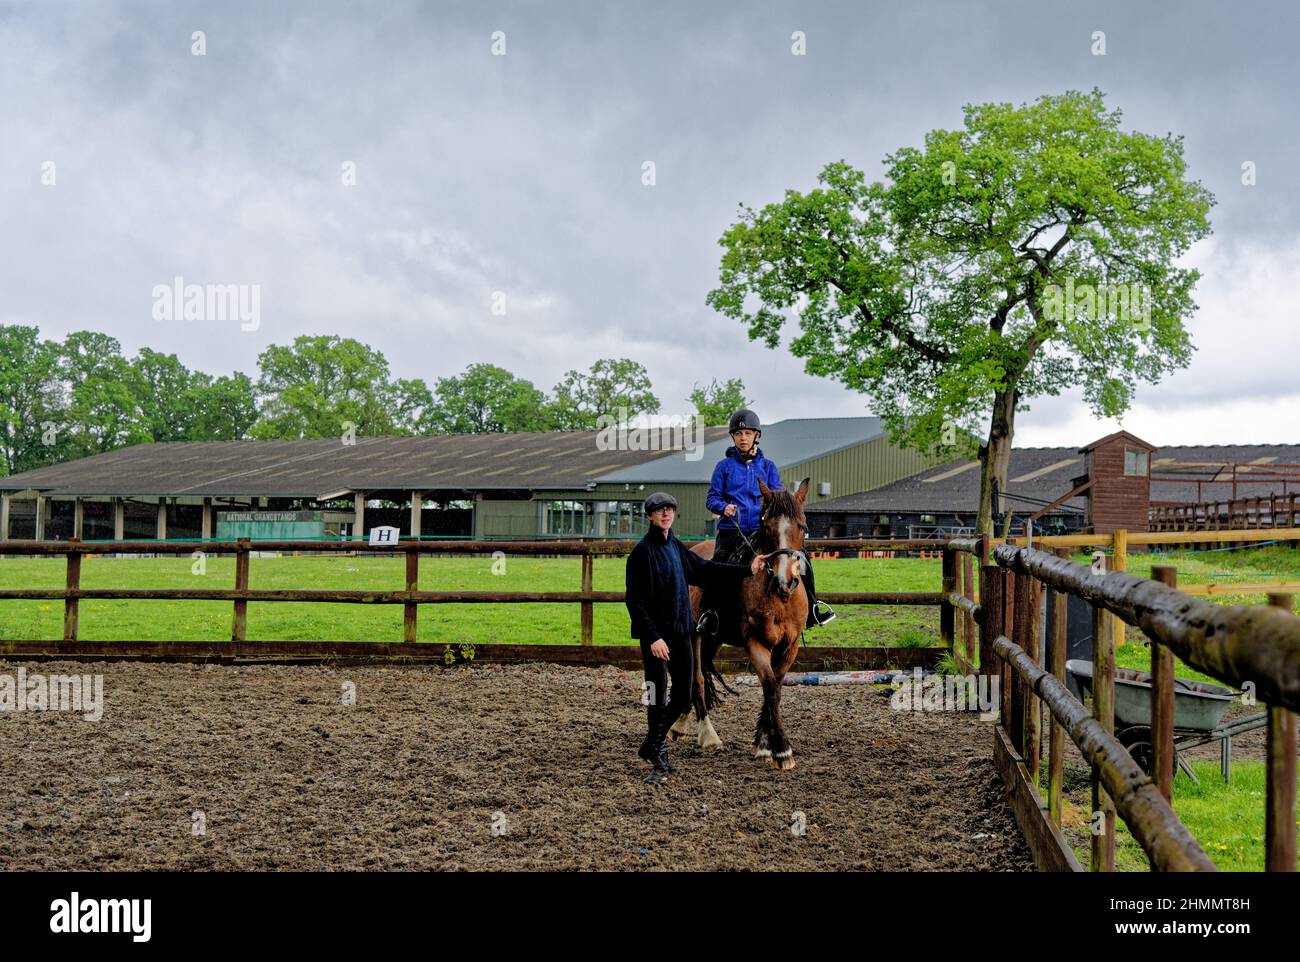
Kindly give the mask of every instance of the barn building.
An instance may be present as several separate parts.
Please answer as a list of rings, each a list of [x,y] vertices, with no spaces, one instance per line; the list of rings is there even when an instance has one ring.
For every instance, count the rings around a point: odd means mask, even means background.
[[[1119,431],[1081,447],[1020,448],[1012,450],[1006,488],[998,493],[999,534],[1008,512],[1012,516],[1012,534],[1023,534],[1025,520],[1031,518],[1038,534],[1106,533],[1119,529],[1147,531],[1152,509],[1256,498],[1279,506],[1277,517],[1288,520],[1279,507],[1300,493],[1300,444],[1185,446],[1159,448],[1125,431]],[[981,478],[978,460],[952,460],[880,487],[820,501],[807,507],[811,535],[818,537],[860,537],[879,538],[948,537],[974,534]]]
[[[338,439],[184,442],[137,445],[0,479],[0,539],[113,540],[140,538],[352,537],[379,525],[396,525],[404,536],[504,538],[638,536],[645,530],[640,503],[651,490],[668,490],[682,507],[676,531],[683,537],[701,537],[714,529],[704,501],[713,468],[730,444],[725,427],[710,427],[696,438],[680,431],[621,435],[611,445],[608,431],[357,438],[350,445]],[[794,419],[764,426],[760,447],[777,464],[786,486],[811,477],[810,503],[886,484],[908,476],[933,462],[890,444],[877,418]]]

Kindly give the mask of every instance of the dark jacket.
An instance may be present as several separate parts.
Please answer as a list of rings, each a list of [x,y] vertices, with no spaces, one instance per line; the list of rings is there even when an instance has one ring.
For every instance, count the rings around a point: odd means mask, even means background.
[[[717,523],[718,530],[738,527],[747,532],[755,530],[758,526],[762,508],[762,497],[757,483],[760,479],[772,490],[780,490],[782,486],[780,476],[775,463],[767,459],[758,448],[754,449],[754,458],[744,461],[733,445],[728,448],[723,459],[715,466],[706,500],[707,509],[719,516]],[[728,503],[735,503],[738,507],[737,514],[731,519],[722,515]]]
[[[654,640],[687,637],[694,631],[688,585],[706,586],[738,585],[750,572],[749,565],[729,565],[710,561],[692,553],[669,529],[666,538],[658,527],[652,528],[634,547],[626,564],[626,603],[631,620],[631,636],[649,642]]]

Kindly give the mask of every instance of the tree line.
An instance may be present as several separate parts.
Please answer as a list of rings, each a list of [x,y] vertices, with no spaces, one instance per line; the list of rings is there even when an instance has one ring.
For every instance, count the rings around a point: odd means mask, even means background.
[[[256,376],[240,372],[218,376],[189,368],[174,355],[143,348],[128,358],[112,335],[89,331],[73,332],[60,341],[42,339],[35,326],[0,324],[0,473],[11,474],[140,443],[213,440],[318,438],[340,436],[349,431],[362,435],[417,435],[595,429],[601,416],[657,414],[662,410],[644,366],[627,358],[597,360],[587,371],[569,370],[549,393],[497,365],[476,362],[457,375],[436,378],[431,388],[423,379],[395,378],[384,354],[356,340],[335,335],[300,336],[289,345],[270,345],[259,355]],[[695,387],[687,400],[708,425],[725,424],[730,412],[748,404],[740,378]]]

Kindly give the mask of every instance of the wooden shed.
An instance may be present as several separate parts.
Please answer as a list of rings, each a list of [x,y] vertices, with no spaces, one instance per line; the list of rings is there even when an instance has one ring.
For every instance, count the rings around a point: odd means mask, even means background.
[[[1121,429],[1079,450],[1085,457],[1085,474],[1073,480],[1076,486],[1091,482],[1086,489],[1086,523],[1094,533],[1108,533],[1120,528],[1132,531],[1147,531],[1150,496],[1150,461],[1154,446]]]

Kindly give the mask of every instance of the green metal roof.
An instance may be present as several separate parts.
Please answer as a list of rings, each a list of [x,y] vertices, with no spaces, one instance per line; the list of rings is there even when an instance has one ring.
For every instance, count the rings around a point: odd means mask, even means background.
[[[821,418],[790,419],[763,426],[759,446],[763,454],[781,469],[879,438],[885,434],[881,419],[873,417]],[[698,460],[688,460],[689,454],[678,452],[595,477],[596,483],[709,483],[715,466],[732,444],[728,436],[705,444]]]

